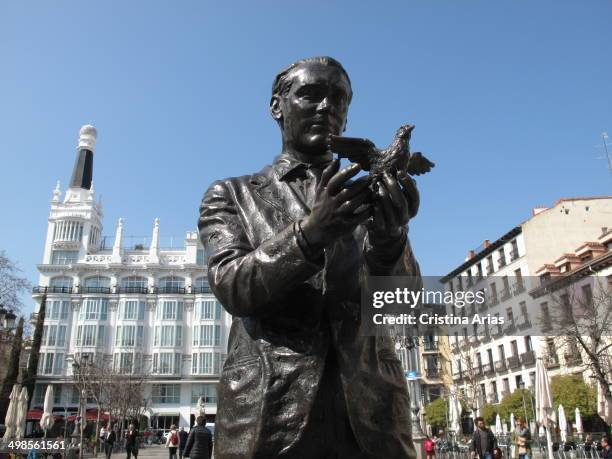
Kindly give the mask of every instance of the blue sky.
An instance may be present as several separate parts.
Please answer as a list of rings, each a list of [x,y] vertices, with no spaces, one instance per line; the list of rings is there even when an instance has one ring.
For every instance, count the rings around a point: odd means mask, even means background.
[[[434,172],[418,180],[423,204],[410,229],[412,243],[425,274],[445,275],[486,238],[495,239],[529,216],[532,206],[551,205],[561,197],[611,194],[612,176],[603,157],[600,133],[612,130],[612,5],[611,1],[437,1],[389,2],[322,1],[302,2],[160,2],[156,1],[56,2],[3,2],[0,6],[0,197],[0,248],[20,264],[33,284],[37,284],[36,264],[41,260],[51,194],[58,178],[66,186],[73,166],[78,129],[87,122],[96,125],[99,136],[94,168],[95,188],[105,204],[105,235],[113,235],[118,217],[124,217],[126,235],[150,235],[155,217],[161,218],[161,236],[180,236],[195,228],[198,203],[206,187],[217,178],[257,171],[279,152],[280,134],[268,111],[271,83],[276,71],[300,57],[331,54],[342,62],[352,77],[354,96],[346,135],[365,136],[382,145],[389,142],[397,126],[409,122],[416,124],[412,145],[438,163]]]

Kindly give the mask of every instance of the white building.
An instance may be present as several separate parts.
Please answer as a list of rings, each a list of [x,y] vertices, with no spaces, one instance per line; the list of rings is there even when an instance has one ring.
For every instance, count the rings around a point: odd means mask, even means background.
[[[39,307],[43,293],[47,294],[45,325],[33,406],[42,405],[46,384],[54,384],[56,410],[61,413],[66,405],[71,413],[77,410],[79,393],[70,383],[73,379],[71,362],[86,354],[89,361],[103,362],[122,372],[145,370],[148,374],[147,393],[152,403],[148,415],[155,417],[155,427],[168,428],[171,423],[188,427],[193,424],[195,405],[200,396],[206,396],[208,421],[213,421],[216,413],[216,386],[224,360],[231,318],[211,294],[206,277],[205,256],[196,231],[188,231],[181,246],[166,248],[160,241],[160,221],[155,220],[151,237],[129,244],[124,236],[123,220],[119,219],[112,244],[103,239],[103,215],[101,203],[96,199],[93,183],[93,160],[97,133],[93,126],[84,126],[80,131],[77,157],[70,185],[63,197],[58,183],[51,201],[43,260],[39,267],[40,279],[33,296]]]
[[[498,403],[504,396],[520,387],[534,388],[536,358],[551,355],[548,348],[550,342],[533,330],[532,325],[541,315],[539,304],[527,293],[540,285],[541,268],[552,260],[564,263],[558,256],[567,252],[572,252],[586,241],[594,241],[612,225],[612,197],[560,199],[552,208],[535,208],[530,219],[513,228],[493,243],[487,240],[480,248],[470,251],[466,261],[442,278],[447,290],[456,291],[460,290],[485,291],[486,302],[466,312],[505,317],[506,323],[502,326],[472,325],[464,327],[449,338],[452,351],[453,381],[461,390],[478,400],[477,409],[485,403]],[[548,359],[547,364],[551,375],[568,372],[568,368],[579,364],[569,354],[560,359]]]

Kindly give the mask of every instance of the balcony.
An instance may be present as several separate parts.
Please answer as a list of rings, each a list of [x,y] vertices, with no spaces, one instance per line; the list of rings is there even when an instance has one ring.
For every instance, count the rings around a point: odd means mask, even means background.
[[[73,287],[51,286],[35,286],[37,287],[33,287],[33,293],[37,293],[41,294],[48,293],[63,293],[68,294],[73,293]]]
[[[502,390],[500,395],[502,399],[509,395],[509,390],[505,389],[506,390]]]
[[[565,354],[564,357],[565,362],[567,366],[572,366],[581,365],[582,363],[582,359],[577,349],[575,352],[571,354]]]
[[[502,302],[508,300],[511,296],[511,295],[509,287],[506,287],[502,289],[500,293],[500,301]]]
[[[519,258],[519,254],[517,249],[512,249],[510,253],[510,261],[512,262]]]
[[[483,365],[483,371],[485,375],[490,375],[494,373],[494,371],[492,363],[491,364],[490,362]]]
[[[506,371],[507,368],[505,360],[502,360],[495,362],[495,369],[497,372],[501,372]]]
[[[507,360],[508,368],[513,369],[520,367],[520,361],[518,356],[510,356],[512,357],[508,357]]]
[[[124,287],[119,287],[116,291],[120,294],[147,294],[148,292],[148,287],[142,286],[128,286]]]
[[[533,350],[531,350],[522,354],[520,358],[522,364],[525,365],[531,365],[535,364],[535,354]]]
[[[513,289],[513,294],[516,296],[522,293],[526,290],[524,282],[521,280],[514,283],[513,286],[512,291]]]
[[[211,293],[212,293],[210,286],[201,286],[197,287],[193,287],[192,289],[192,292],[196,294]]]
[[[106,294],[110,294],[111,292],[111,288],[109,287],[82,287],[81,291],[84,293]]]
[[[486,303],[491,307],[496,305],[499,304],[499,300],[497,296],[497,294],[493,295],[489,295],[486,300]]]
[[[498,261],[499,269],[506,266],[507,265],[505,257],[500,257]]]
[[[475,368],[474,369],[474,374],[479,377],[482,376],[483,376],[484,372],[483,371],[483,367],[484,366],[480,365]]]
[[[556,353],[552,354],[545,357],[544,362],[547,369],[559,368],[560,364],[559,359]]]
[[[173,286],[166,286],[162,287],[158,287],[157,289],[157,293],[160,294],[184,294],[186,293],[186,289],[185,287]]]
[[[441,372],[439,368],[427,368],[426,367],[425,374],[428,379],[439,379],[441,376]]]

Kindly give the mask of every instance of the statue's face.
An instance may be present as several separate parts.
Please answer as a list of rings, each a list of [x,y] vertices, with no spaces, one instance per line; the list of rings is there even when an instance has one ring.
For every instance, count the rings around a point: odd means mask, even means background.
[[[278,101],[285,144],[301,152],[311,154],[322,154],[326,152],[326,139],[329,134],[339,135],[344,129],[346,122],[349,102],[350,86],[348,80],[337,67],[316,63],[308,63],[299,66],[288,75],[292,82],[289,92]]]

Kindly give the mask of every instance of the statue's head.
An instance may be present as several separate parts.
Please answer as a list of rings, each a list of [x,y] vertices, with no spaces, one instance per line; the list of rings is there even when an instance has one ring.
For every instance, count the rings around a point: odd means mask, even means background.
[[[351,83],[348,74],[339,62],[330,57],[315,57],[300,60],[292,64],[279,73],[274,80],[270,105],[271,114],[281,128],[285,147],[307,154],[322,154],[326,152],[326,138],[328,134],[338,135],[344,131],[346,125],[348,110],[352,97]]]

